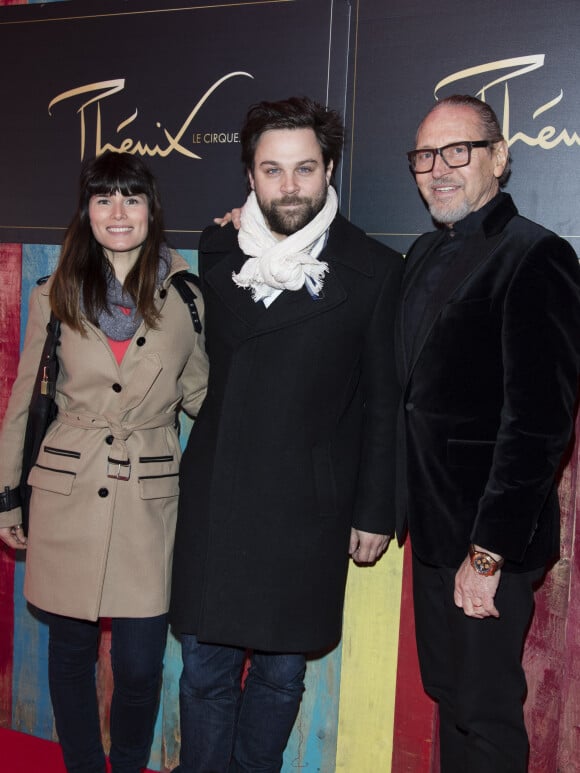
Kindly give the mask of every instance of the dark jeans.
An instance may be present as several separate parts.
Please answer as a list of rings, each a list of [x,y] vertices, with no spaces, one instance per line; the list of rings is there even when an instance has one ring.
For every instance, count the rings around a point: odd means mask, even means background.
[[[113,773],[138,773],[145,767],[149,757],[158,705],[167,630],[166,614],[151,618],[112,618],[111,659],[114,683],[110,720],[111,749],[110,760]],[[49,629],[49,683],[57,733],[68,773],[105,773],[105,758],[101,738],[95,678],[95,666],[98,653],[99,623],[46,613]]]
[[[247,651],[241,648],[199,643],[193,635],[181,635],[183,670],[180,683],[181,749],[179,773],[277,773],[282,768],[282,756],[296,717],[304,688],[305,658],[302,654],[251,653],[251,663],[243,690],[240,681]]]
[[[502,572],[495,600],[501,617],[478,619],[468,617],[453,602],[455,569],[430,567],[413,556],[413,585],[417,643],[423,688],[439,703],[441,773],[523,773],[527,771],[528,741],[523,715],[526,682],[521,660],[524,641],[533,610],[534,585],[543,577],[543,569],[518,574]]]

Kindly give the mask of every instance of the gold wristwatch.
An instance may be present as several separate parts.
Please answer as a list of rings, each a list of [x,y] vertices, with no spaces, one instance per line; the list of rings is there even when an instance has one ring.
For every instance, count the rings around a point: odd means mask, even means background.
[[[469,555],[472,568],[479,574],[487,577],[492,576],[504,565],[504,558],[497,560],[487,553],[476,549],[475,545],[472,543],[469,547]]]

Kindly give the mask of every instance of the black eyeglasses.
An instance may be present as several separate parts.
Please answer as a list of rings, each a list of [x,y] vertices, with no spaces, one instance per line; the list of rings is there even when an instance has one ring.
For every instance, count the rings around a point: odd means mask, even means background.
[[[432,171],[435,161],[437,155],[440,155],[442,159],[449,168],[456,168],[466,166],[470,163],[472,148],[489,147],[492,143],[487,140],[480,140],[478,141],[465,141],[454,143],[438,148],[425,148],[409,151],[407,155],[411,169],[413,173],[420,174]]]

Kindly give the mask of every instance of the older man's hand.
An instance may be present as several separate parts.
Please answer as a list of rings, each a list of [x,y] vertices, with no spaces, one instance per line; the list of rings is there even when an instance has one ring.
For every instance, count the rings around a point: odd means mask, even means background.
[[[495,595],[500,581],[501,569],[491,576],[486,576],[479,574],[473,569],[468,555],[457,571],[455,579],[454,600],[455,604],[462,609],[467,616],[478,618],[496,617],[500,616],[494,602]]]
[[[239,231],[241,224],[241,208],[234,208],[230,211],[225,213],[221,218],[219,217],[214,218],[214,223],[223,227],[229,223],[229,222],[233,222],[235,228]]]

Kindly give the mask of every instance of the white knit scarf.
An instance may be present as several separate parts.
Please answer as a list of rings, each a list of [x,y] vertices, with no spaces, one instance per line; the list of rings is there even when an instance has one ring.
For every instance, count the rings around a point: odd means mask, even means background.
[[[305,285],[312,295],[318,295],[323,285],[323,276],[328,270],[328,264],[318,260],[310,255],[312,248],[329,227],[335,217],[338,207],[337,195],[333,187],[329,186],[325,205],[315,218],[300,230],[281,240],[277,240],[269,228],[260,209],[254,192],[252,191],[241,211],[241,226],[237,236],[240,247],[245,254],[250,255],[238,273],[232,275],[233,281],[241,287],[251,289],[253,300],[257,302],[283,290],[297,291]]]

